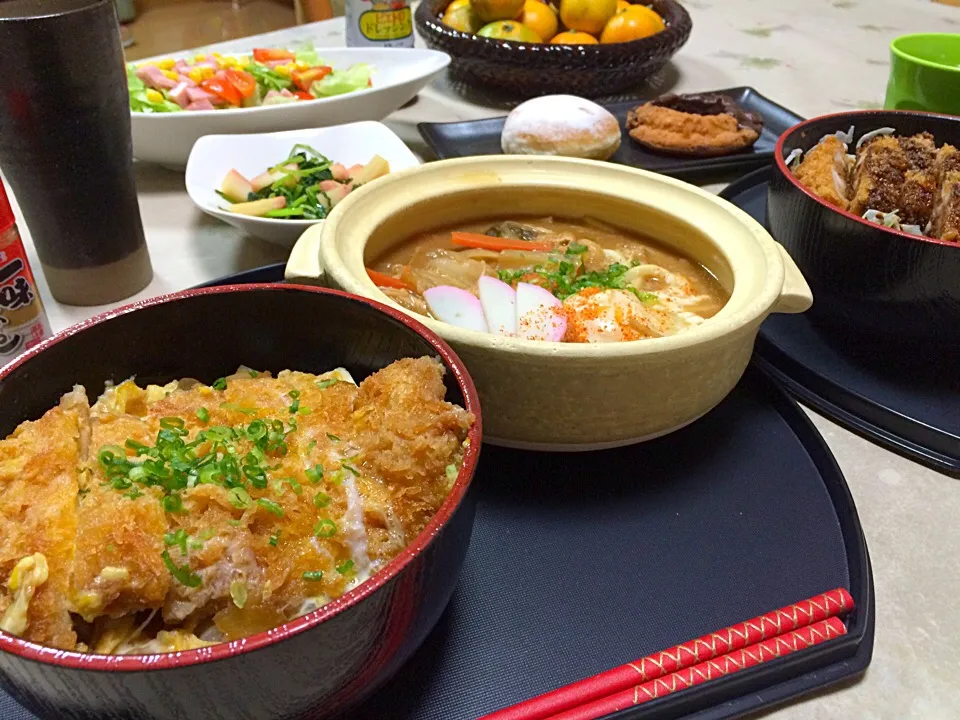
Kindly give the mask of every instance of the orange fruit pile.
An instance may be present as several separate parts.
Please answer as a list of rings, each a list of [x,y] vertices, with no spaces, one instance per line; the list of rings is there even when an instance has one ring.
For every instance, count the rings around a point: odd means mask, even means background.
[[[548,42],[558,44],[573,44],[622,43],[655,35],[665,29],[664,21],[653,9],[641,4],[634,4],[625,0],[557,0],[559,6],[540,0],[453,0],[447,7],[442,17],[443,23],[458,31],[492,38],[529,43]]]

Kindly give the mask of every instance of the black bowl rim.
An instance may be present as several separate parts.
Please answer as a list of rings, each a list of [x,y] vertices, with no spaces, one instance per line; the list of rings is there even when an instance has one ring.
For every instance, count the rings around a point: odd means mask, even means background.
[[[481,409],[476,388],[464,364],[447,343],[427,327],[408,315],[376,301],[336,290],[311,286],[273,283],[263,283],[192,289],[141,300],[103,313],[59,332],[0,369],[0,380],[50,347],[81,333],[89,328],[144,308],[162,305],[197,296],[261,291],[306,292],[330,295],[370,306],[405,326],[428,342],[452,372],[464,396],[466,410],[474,414],[476,420],[468,433],[469,442],[460,472],[447,498],[424,529],[386,566],[370,578],[339,598],[308,614],[294,619],[267,631],[233,641],[193,650],[172,653],[145,655],[106,655],[64,650],[40,645],[0,631],[0,650],[31,660],[72,669],[131,672],[170,669],[203,664],[241,655],[276,643],[311,629],[365,599],[401,573],[435,538],[461,504],[476,470],[482,439]]]
[[[866,220],[850,212],[836,207],[824,200],[801,184],[787,166],[784,157],[784,145],[795,133],[814,123],[832,119],[872,117],[886,115],[933,117],[960,124],[960,118],[944,114],[918,111],[882,110],[871,110],[849,111],[823,115],[807,119],[784,132],[777,141],[774,152],[774,161],[776,169],[797,189],[812,200],[833,212],[847,219],[883,233],[917,242],[923,242],[938,246],[954,248],[960,253],[960,244],[925,236],[915,235],[904,231],[896,230]]]
[[[653,41],[662,42],[665,36],[682,35],[682,25],[668,25],[662,32],[646,37],[621,43],[573,44],[552,44],[548,41],[532,43],[484,37],[476,34],[447,28],[448,34],[454,34],[459,39],[481,41],[489,46],[495,46],[503,53],[502,60],[522,58],[524,52],[528,58],[533,53],[543,53],[539,48],[549,48],[551,56],[566,52],[570,59],[584,60],[587,65],[595,58],[619,50],[629,48],[639,53],[645,45],[653,46]],[[425,0],[416,8],[415,19],[422,34],[443,35],[441,19],[429,12],[430,3]],[[686,8],[677,0],[657,0],[668,6],[691,26],[692,21]],[[489,58],[488,62],[498,62],[497,58]],[[644,62],[650,58],[642,57],[639,62]],[[468,55],[458,56],[473,59]],[[623,65],[628,65],[631,61],[627,60]]]

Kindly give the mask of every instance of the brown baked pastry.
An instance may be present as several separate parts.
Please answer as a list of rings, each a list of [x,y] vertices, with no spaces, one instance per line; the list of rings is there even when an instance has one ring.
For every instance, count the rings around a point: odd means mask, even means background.
[[[712,93],[678,95],[670,93],[642,105],[628,112],[627,128],[631,137],[645,147],[665,153],[698,157],[709,157],[729,154],[749,148],[759,139],[764,120],[756,113],[747,112],[726,95]]]

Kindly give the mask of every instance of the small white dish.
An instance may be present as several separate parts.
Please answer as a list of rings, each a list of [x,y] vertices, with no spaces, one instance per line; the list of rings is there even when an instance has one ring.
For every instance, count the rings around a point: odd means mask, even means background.
[[[327,98],[289,104],[220,110],[161,113],[132,112],[133,155],[140,161],[158,163],[176,169],[183,168],[194,144],[200,137],[210,134],[259,133],[332,126],[366,120],[381,120],[410,100],[449,64],[451,58],[443,52],[419,49],[352,48],[321,48],[317,51],[324,60],[339,70],[360,62],[374,65],[373,84],[370,88]],[[167,58],[193,57],[197,51],[184,51],[138,60],[136,64]],[[227,54],[251,54],[248,46],[243,50],[221,50]]]
[[[309,226],[321,224],[323,220],[277,219],[241,215],[222,209],[229,203],[217,194],[226,175],[233,168],[250,180],[285,159],[296,143],[309,145],[332,161],[346,165],[365,164],[378,154],[389,162],[391,173],[418,166],[420,162],[400,138],[382,123],[370,121],[317,129],[258,134],[228,135],[207,135],[196,141],[187,163],[185,181],[187,193],[198,208],[248,234],[291,249],[299,237]]]

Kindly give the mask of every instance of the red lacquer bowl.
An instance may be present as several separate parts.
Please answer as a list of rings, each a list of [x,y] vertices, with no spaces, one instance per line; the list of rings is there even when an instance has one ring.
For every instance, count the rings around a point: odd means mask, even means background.
[[[447,398],[476,415],[462,469],[451,493],[428,526],[405,550],[374,577],[325,607],[262,634],[198,650],[150,656],[106,656],[62,651],[43,647],[0,632],[0,682],[18,701],[43,718],[126,719],[276,720],[280,718],[324,718],[340,713],[362,700],[392,675],[423,641],[450,599],[469,543],[475,509],[468,492],[482,446],[479,399],[465,367],[445,342],[414,319],[381,304],[335,291],[289,285],[244,285],[187,291],[133,304],[65,330],[0,370],[0,437],[5,437],[22,421],[39,417],[76,383],[97,394],[107,378],[120,381],[134,375],[144,382],[163,382],[189,376],[210,382],[242,364],[275,372],[288,368],[317,373],[343,365],[359,380],[402,357],[439,356],[447,368]]]

